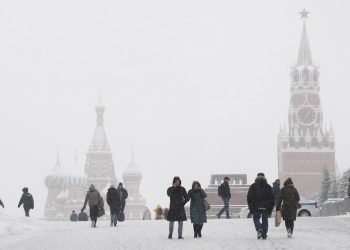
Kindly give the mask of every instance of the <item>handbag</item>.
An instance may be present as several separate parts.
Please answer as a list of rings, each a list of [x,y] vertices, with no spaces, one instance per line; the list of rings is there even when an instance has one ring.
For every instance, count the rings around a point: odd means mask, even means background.
[[[210,205],[206,199],[203,199],[203,203],[205,211],[211,210],[210,209]]]
[[[98,215],[98,217],[100,217],[104,215],[105,215],[105,211],[104,208],[99,208]]]
[[[276,211],[275,218],[275,227],[279,227],[281,223],[282,218],[281,217],[281,212],[280,211]]]
[[[124,212],[121,211],[118,215],[117,219],[120,223],[121,222],[125,221],[125,216]]]

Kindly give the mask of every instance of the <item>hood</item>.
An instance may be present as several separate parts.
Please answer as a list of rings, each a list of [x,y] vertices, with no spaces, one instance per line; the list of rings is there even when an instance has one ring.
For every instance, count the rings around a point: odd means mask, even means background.
[[[109,189],[108,187],[108,191],[114,190],[118,190],[113,186],[112,185]]]
[[[192,189],[194,189],[194,185],[197,184],[198,184],[199,188],[201,188],[201,184],[197,181],[193,181],[192,185]]]
[[[21,190],[25,193],[28,193],[28,189],[29,188],[25,187]]]
[[[255,183],[267,183],[267,181],[265,177],[263,176],[258,176],[257,178],[256,176]]]
[[[293,183],[291,178],[287,178],[285,182],[284,181],[284,186],[293,186]]]
[[[181,181],[180,177],[177,176],[173,178],[173,185],[178,179],[180,182],[180,187],[181,185]]]
[[[89,188],[89,191],[94,192],[92,191],[96,191],[95,187],[92,183]]]

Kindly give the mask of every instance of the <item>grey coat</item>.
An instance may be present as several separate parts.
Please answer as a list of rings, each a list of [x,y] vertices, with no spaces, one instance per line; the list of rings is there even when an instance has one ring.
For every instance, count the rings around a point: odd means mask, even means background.
[[[95,188],[93,185],[91,185],[88,192],[87,193],[85,199],[83,208],[85,208],[88,202],[89,202],[89,206],[100,205],[100,198],[101,198],[100,194]]]

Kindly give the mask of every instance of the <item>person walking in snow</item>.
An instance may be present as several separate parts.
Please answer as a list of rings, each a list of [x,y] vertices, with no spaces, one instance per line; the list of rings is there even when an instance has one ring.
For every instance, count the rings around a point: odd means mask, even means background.
[[[162,220],[163,218],[163,210],[160,205],[161,204],[157,204],[156,208],[154,209],[155,215],[155,220]]]
[[[292,237],[293,232],[294,228],[294,222],[296,219],[298,206],[300,198],[300,197],[297,190],[294,186],[291,178],[288,178],[284,183],[284,187],[282,188],[280,196],[277,204],[276,211],[281,211],[282,216],[287,230],[287,235],[289,238]]]
[[[181,179],[177,176],[173,178],[173,185],[167,189],[167,194],[170,198],[170,208],[167,217],[167,221],[169,221],[169,232],[168,239],[172,239],[172,237],[174,226],[175,221],[179,222],[178,223],[178,239],[184,239],[182,235],[183,231],[183,221],[186,221],[187,219],[184,207],[185,205],[189,200],[188,195],[185,188],[181,186]]]
[[[83,211],[81,211],[78,215],[78,221],[88,221],[88,217],[87,213],[86,213]]]
[[[273,181],[273,186],[272,186],[274,197],[274,207],[278,206],[277,205],[277,203],[279,199],[281,190],[280,187],[280,180],[278,179],[276,179],[274,183]]]
[[[118,191],[114,186],[115,185],[111,185],[107,192],[107,196],[106,198],[108,206],[109,204],[110,209],[111,223],[110,225],[116,227],[117,225],[119,215],[121,211],[122,205],[121,192]]]
[[[201,232],[202,232],[203,225],[207,222],[207,217],[205,208],[204,204],[204,200],[207,196],[205,192],[201,187],[200,183],[198,181],[194,181],[192,185],[192,189],[188,191],[188,195],[191,201],[190,204],[190,215],[191,221],[193,224],[194,234],[194,238],[198,238],[197,237],[201,238],[202,236]]]
[[[0,207],[1,205],[4,209],[5,208],[3,203],[1,199],[0,200]]]
[[[83,207],[81,210],[82,213],[85,209],[88,202],[89,203],[90,215],[91,222],[91,227],[96,227],[97,220],[98,216],[99,209],[101,198],[102,198],[98,190],[96,190],[95,186],[92,184],[91,184],[88,191],[87,192],[84,203]]]
[[[256,178],[254,183],[250,187],[247,196],[247,201],[249,209],[251,214],[253,214],[253,219],[254,223],[257,233],[257,238],[260,239],[260,238],[265,239],[267,238],[268,226],[268,218],[273,210],[274,204],[274,198],[273,194],[272,187],[268,184],[264,174],[263,173],[259,173]],[[261,218],[262,222],[259,222]]]
[[[119,193],[120,191],[121,203],[122,201],[121,206],[121,212],[125,213],[124,212],[124,211],[126,204],[126,199],[128,198],[128,194],[127,190],[123,187],[123,183],[119,183],[118,188]]]
[[[151,220],[152,218],[150,209],[147,207],[145,207],[145,209],[143,213],[143,220]]]
[[[78,220],[78,216],[75,211],[76,210],[73,210],[71,215],[70,216],[70,221],[75,222],[79,221]]]
[[[25,212],[25,216],[28,217],[29,217],[29,213],[30,209],[34,209],[34,201],[33,197],[29,192],[28,188],[26,187],[25,186],[22,190],[23,193],[20,199],[18,206],[19,209],[22,204]]]
[[[350,199],[350,177],[349,177],[348,190],[348,196]]]
[[[230,219],[229,207],[229,203],[231,198],[230,186],[229,184],[230,178],[225,176],[224,181],[218,188],[218,194],[221,198],[223,200],[224,206],[219,212],[216,216],[219,220],[221,216],[225,211],[226,213],[226,219]]]

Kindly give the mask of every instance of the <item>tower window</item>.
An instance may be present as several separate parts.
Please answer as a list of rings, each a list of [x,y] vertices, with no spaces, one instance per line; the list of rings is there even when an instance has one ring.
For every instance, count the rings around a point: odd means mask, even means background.
[[[313,80],[314,82],[318,82],[319,76],[319,74],[317,70],[314,70],[313,73]]]
[[[309,82],[310,80],[310,73],[308,69],[306,67],[302,72],[302,76],[303,82]]]

